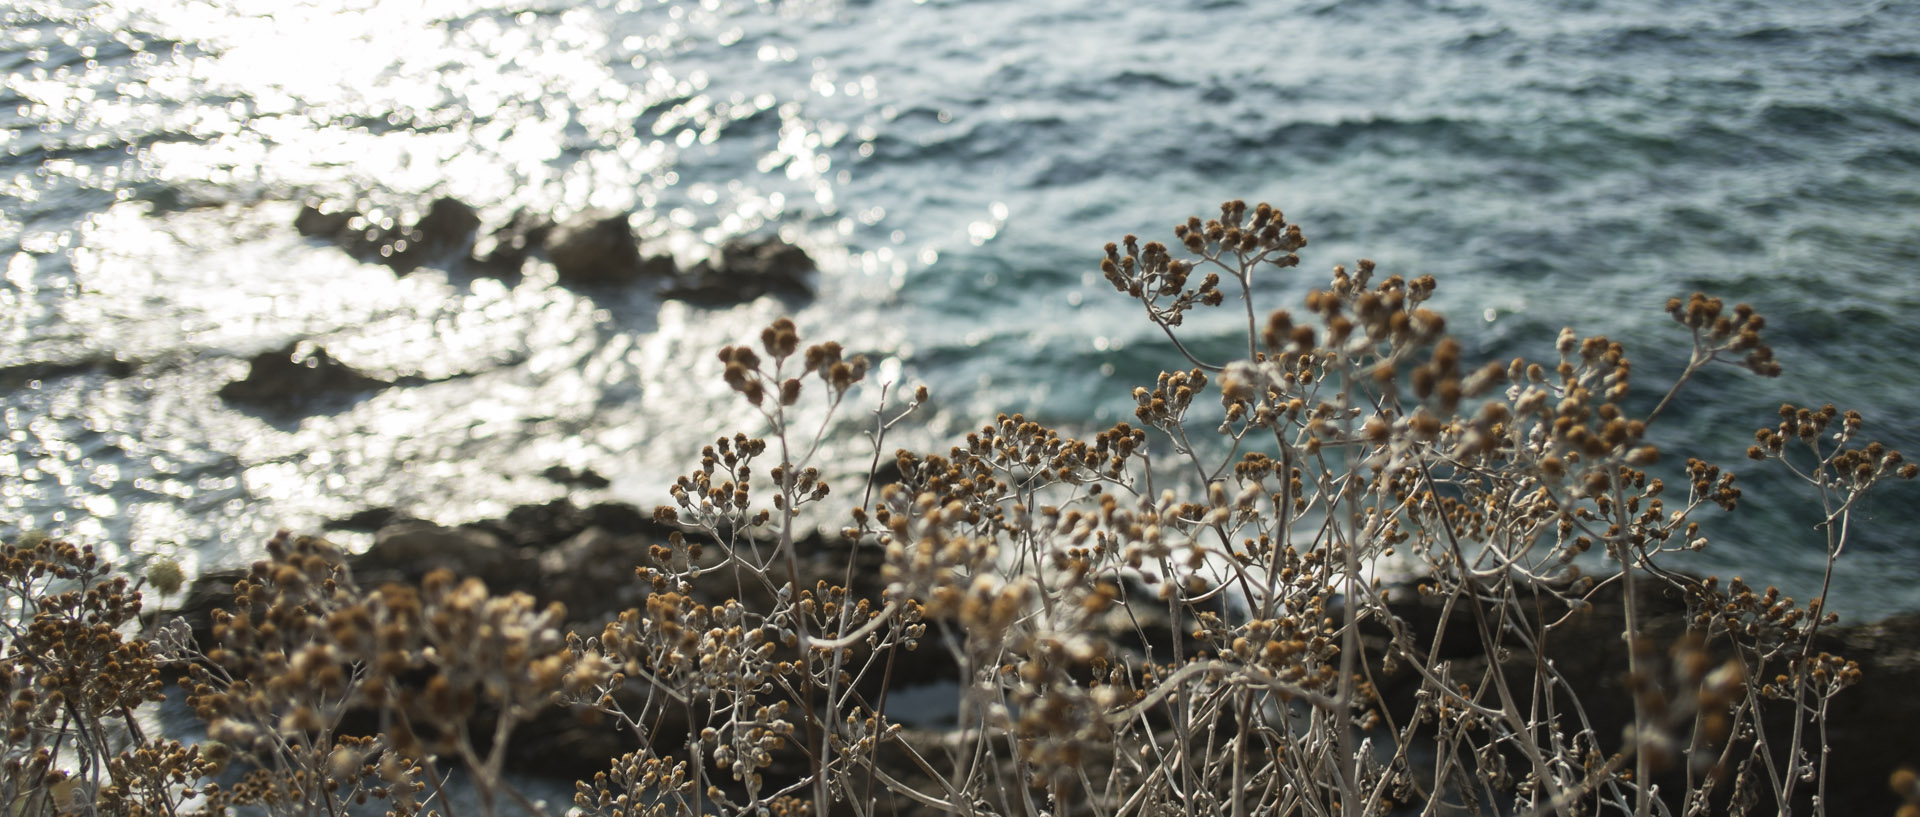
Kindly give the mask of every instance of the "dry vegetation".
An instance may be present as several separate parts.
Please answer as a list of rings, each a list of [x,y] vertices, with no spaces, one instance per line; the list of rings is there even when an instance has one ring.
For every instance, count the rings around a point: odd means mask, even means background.
[[[175,814],[252,808],[273,814],[444,813],[450,771],[478,791],[479,812],[566,812],[525,798],[505,772],[514,729],[556,706],[630,737],[631,752],[579,783],[574,812],[597,815],[1077,815],[1674,814],[1825,813],[1827,703],[1858,677],[1856,665],[1813,646],[1833,618],[1814,600],[1671,571],[1672,555],[1708,546],[1691,516],[1741,499],[1731,472],[1646,442],[1667,400],[1642,417],[1623,408],[1633,371],[1622,343],[1564,331],[1554,360],[1470,362],[1426,302],[1435,281],[1382,275],[1367,261],[1341,269],[1296,312],[1257,313],[1252,280],[1297,266],[1306,238],[1274,208],[1229,202],[1216,220],[1179,225],[1174,247],[1129,238],[1106,249],[1106,280],[1141,304],[1187,362],[1136,391],[1137,420],[1079,440],[1013,415],[995,419],[944,454],[896,453],[897,482],[826,487],[812,461],[820,439],[796,419],[808,400],[830,412],[870,411],[876,465],[888,432],[926,399],[925,392],[856,409],[842,404],[867,367],[831,342],[804,347],[791,321],[775,321],[755,344],[722,349],[726,381],[767,419],[764,438],[721,437],[655,516],[682,527],[636,569],[647,600],[595,632],[564,632],[563,612],[441,572],[414,586],[359,587],[334,548],[315,538],[280,536],[199,642],[178,623],[142,626],[139,589],[83,549],[33,536],[0,552],[6,608],[0,689],[9,709],[0,802],[8,814]],[[1915,475],[1898,453],[1866,441],[1854,412],[1783,406],[1746,454],[1797,475],[1823,511],[1828,564],[1843,551],[1857,501],[1883,479]],[[1667,305],[1693,352],[1666,397],[1708,365],[1778,373],[1755,310],[1697,294]],[[845,500],[846,538],[884,556],[883,593],[859,594],[850,558],[841,584],[801,582],[794,521],[804,505]],[[959,716],[950,730],[903,729],[886,704],[907,664],[947,667]],[[1189,310],[1245,301],[1245,356],[1233,362],[1197,360],[1176,332]],[[1551,658],[1557,646],[1598,633],[1625,645],[1609,702]],[[158,700],[174,674],[210,740],[186,746],[142,731],[133,712]],[[1686,632],[1655,632],[1639,617],[1646,598],[1665,592],[1686,599]],[[695,582],[719,570],[734,578],[733,600],[700,598]],[[1418,582],[1384,587],[1375,567],[1412,564]],[[179,571],[159,565],[146,587],[176,591]],[[1439,611],[1440,627],[1409,621],[1407,603]],[[1603,707],[1626,711],[1624,730],[1589,716]],[[369,735],[345,727],[353,712],[378,724]]]

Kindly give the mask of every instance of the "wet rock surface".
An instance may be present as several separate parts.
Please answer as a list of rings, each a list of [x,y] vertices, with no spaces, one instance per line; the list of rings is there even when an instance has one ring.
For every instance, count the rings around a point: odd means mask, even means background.
[[[584,468],[576,470],[564,465],[554,465],[543,470],[540,475],[554,483],[570,487],[589,489],[601,489],[611,486],[610,480],[591,468]]]
[[[805,299],[813,295],[807,279],[818,267],[805,251],[783,240],[772,237],[734,239],[721,246],[713,260],[701,262],[663,287],[661,293],[663,297],[704,305],[712,305],[743,302],[769,294],[787,298]]]
[[[555,227],[554,220],[521,207],[507,222],[493,229],[474,246],[469,263],[474,270],[485,274],[505,276],[519,274],[528,258],[542,247]]]
[[[301,235],[334,243],[360,260],[383,264],[401,273],[410,272],[431,261],[465,256],[481,223],[478,213],[468,204],[448,196],[432,200],[418,219],[406,224],[376,223],[357,210],[310,203],[302,207],[294,222],[294,227]]]
[[[251,358],[248,375],[224,385],[217,394],[228,402],[251,405],[277,414],[291,415],[322,407],[327,403],[389,386],[392,382],[366,375],[334,359],[323,347],[296,342],[276,350],[261,353]]]
[[[17,388],[35,380],[49,380],[62,377],[98,373],[110,378],[123,378],[131,375],[140,368],[141,363],[118,354],[99,353],[60,361],[32,361],[0,366],[0,388]]]
[[[595,210],[563,220],[521,208],[505,222],[486,230],[475,208],[445,196],[430,202],[424,215],[413,223],[396,225],[388,218],[376,223],[357,210],[310,203],[302,208],[292,224],[301,235],[333,243],[358,259],[386,265],[402,275],[430,262],[445,261],[478,275],[509,277],[518,275],[529,260],[543,255],[554,267],[560,283],[572,287],[649,286],[660,298],[716,307],[737,304],[769,295],[800,302],[813,296],[811,280],[818,265],[802,248],[775,236],[748,236],[731,239],[715,249],[712,257],[682,271],[670,255],[645,255],[628,214]]]
[[[476,211],[469,205],[451,198],[442,197],[432,201],[425,215],[415,222],[405,236],[407,245],[395,253],[389,264],[397,268],[408,265],[417,266],[422,262],[437,256],[454,255],[464,256],[470,248],[481,221]]]
[[[625,214],[596,213],[583,215],[554,227],[546,238],[546,252],[562,283],[589,285],[625,284],[661,271],[657,265],[649,266],[641,257],[639,243]]]

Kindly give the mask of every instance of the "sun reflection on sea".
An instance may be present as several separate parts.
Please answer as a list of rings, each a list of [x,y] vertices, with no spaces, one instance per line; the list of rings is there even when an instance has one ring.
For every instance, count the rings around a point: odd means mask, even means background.
[[[293,234],[289,226],[302,201],[359,209],[374,226],[413,222],[433,195],[472,203],[489,226],[523,210],[561,219],[587,211],[629,212],[647,250],[695,263],[728,237],[773,231],[805,248],[823,268],[815,309],[843,328],[864,320],[842,304],[896,287],[908,254],[850,254],[836,192],[864,130],[812,109],[806,100],[834,95],[876,98],[874,77],[842,78],[817,61],[810,72],[716,78],[714,64],[793,63],[804,56],[777,37],[782,15],[751,3],[622,2],[606,6],[517,5],[477,0],[249,4],[144,0],[70,9],[50,3],[15,10],[8,39],[27,61],[4,84],[23,101],[1,144],[12,156],[49,155],[6,184],[3,232],[21,247],[6,264],[0,366],[85,375],[33,380],[10,397],[0,451],[0,513],[17,528],[52,527],[101,542],[191,542],[213,564],[246,557],[269,532],[383,504],[456,521],[551,497],[558,488],[536,476],[555,462],[604,470],[629,499],[662,493],[672,474],[720,427],[758,422],[715,383],[697,383],[715,348],[747,336],[788,306],[771,302],[694,313],[644,293],[576,293],[538,263],[507,279],[476,277],[455,265],[402,275]],[[217,385],[245,373],[245,356],[298,340],[393,385],[293,418],[262,415],[216,398]],[[898,332],[875,324],[859,334],[878,353]]]

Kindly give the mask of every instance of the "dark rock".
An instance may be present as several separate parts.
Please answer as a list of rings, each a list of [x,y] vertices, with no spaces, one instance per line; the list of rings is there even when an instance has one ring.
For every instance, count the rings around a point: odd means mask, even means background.
[[[805,299],[813,295],[806,277],[818,268],[805,251],[776,237],[736,238],[721,246],[714,259],[702,262],[660,290],[662,297],[707,305],[721,305],[749,301],[768,294]]]
[[[1920,613],[1905,613],[1873,624],[1831,629],[1816,647],[1858,662],[1864,673],[1859,681],[1830,700],[1825,738],[1832,751],[1827,768],[1829,776],[1825,806],[1830,814],[1886,814],[1898,810],[1903,802],[1886,785],[1893,772],[1902,766],[1920,768],[1920,743],[1913,732],[1920,723],[1920,676]]]
[[[620,502],[604,502],[591,505],[582,511],[583,518],[590,526],[604,528],[618,534],[649,534],[663,539],[676,528],[655,521],[651,514],[645,513],[632,504]]]
[[[185,620],[195,634],[196,642],[204,647],[214,646],[211,636],[212,614],[215,609],[234,609],[234,583],[249,576],[249,569],[242,567],[205,572],[196,577],[185,594],[171,611],[166,611],[168,615],[176,615]]]
[[[643,277],[654,278],[671,278],[679,274],[677,264],[671,256],[667,255],[645,256],[641,262],[641,272]]]
[[[561,498],[549,502],[516,506],[503,518],[483,520],[471,524],[494,534],[510,545],[540,550],[554,546],[592,527],[600,527],[620,535],[649,537],[648,545],[665,540],[677,527],[654,521],[651,515],[628,503],[606,502],[580,508],[567,499]]]
[[[350,210],[328,211],[312,203],[302,207],[293,224],[301,236],[337,240],[346,235],[353,220],[361,215],[357,212]]]
[[[554,265],[562,282],[570,284],[617,284],[630,282],[648,274],[648,267],[642,263],[638,242],[625,215],[602,214],[586,214],[553,228],[546,240],[548,258]]]
[[[612,481],[590,468],[584,468],[578,471],[563,465],[555,465],[543,470],[540,475],[549,480],[565,486],[592,489],[602,489],[610,486]]]
[[[391,252],[382,254],[384,263],[397,270],[410,271],[429,261],[456,253],[464,256],[481,221],[472,206],[448,197],[440,197],[431,203],[426,214],[390,244]]]
[[[567,500],[560,499],[546,503],[515,506],[503,519],[479,523],[501,532],[507,540],[519,546],[537,548],[549,547],[577,534],[589,526],[577,507]]]
[[[374,546],[351,561],[356,582],[369,589],[390,582],[414,584],[433,570],[447,569],[459,576],[480,578],[495,593],[536,592],[539,577],[536,556],[508,546],[490,532],[473,526],[448,527],[420,520],[408,520],[386,526],[376,533]]]
[[[0,387],[15,388],[28,382],[38,380],[48,380],[67,376],[100,373],[112,378],[121,378],[131,375],[138,367],[138,363],[113,354],[98,354],[65,361],[47,361],[27,362],[0,367]]]
[[[381,528],[371,549],[347,560],[354,582],[365,589],[391,582],[413,585],[437,568],[482,579],[493,594],[526,591],[542,602],[559,601],[567,607],[567,628],[587,638],[596,635],[623,609],[643,606],[653,587],[635,577],[634,568],[653,564],[650,550],[677,529],[626,503],[602,503],[582,509],[562,500],[517,508],[505,518],[453,528],[417,520],[398,520]],[[553,707],[535,714],[516,729],[507,754],[516,771],[585,780],[614,757],[637,747],[638,736],[591,712]],[[882,588],[879,550],[855,546],[835,536],[811,535],[795,543],[795,571],[803,588],[822,581],[840,585],[851,575],[854,594],[878,602]],[[771,609],[773,595],[786,581],[785,560],[776,558],[777,546],[763,539],[757,549],[782,567],[769,573],[724,561],[719,547],[706,547],[698,562],[706,569],[692,583],[692,595],[702,604],[713,605],[737,597],[752,610]],[[866,701],[880,701],[884,674],[896,690],[930,680],[952,680],[958,673],[950,655],[929,637],[918,650],[888,656],[891,672],[865,672],[856,686]],[[233,609],[232,582],[249,574],[244,569],[205,575],[190,589],[182,610],[203,646],[208,648],[213,609]],[[668,707],[647,723],[647,738],[657,750],[683,746],[695,725],[709,722],[704,703]],[[783,786],[812,772],[804,756],[791,744],[765,773]],[[876,758],[894,778],[934,785],[917,766],[883,747]],[[898,736],[932,757],[943,751],[948,732],[916,731]],[[360,710],[343,719],[342,730],[356,735],[381,728],[376,715]],[[650,694],[643,680],[632,679],[619,695],[637,712]],[[482,709],[473,724],[478,748],[485,753],[494,713]],[[397,512],[376,508],[351,517],[361,524]],[[854,667],[868,660],[867,647],[858,644],[847,662]]]
[[[508,222],[493,230],[473,248],[471,263],[482,272],[495,275],[518,274],[530,253],[544,246],[555,225],[551,219],[522,208],[515,212]]]
[[[394,242],[404,237],[405,231],[389,223],[375,223],[363,213],[352,208],[332,209],[330,204],[311,204],[304,205],[294,221],[295,229],[303,236],[322,240],[333,244],[360,260],[386,262],[384,255],[391,255]]]
[[[539,568],[542,579],[541,595],[566,603],[571,622],[599,624],[614,618],[619,610],[641,605],[652,589],[635,577],[634,569],[652,563],[646,550],[659,541],[649,538],[618,534],[603,528],[591,527],[539,554]]]
[[[409,272],[426,263],[456,254],[464,256],[480,223],[479,217],[471,206],[450,197],[440,197],[430,202],[426,214],[410,225],[395,226],[390,223],[371,223],[363,213],[350,209],[330,210],[315,204],[304,205],[295,219],[294,226],[301,235],[330,241],[361,260],[381,263],[402,273]]]
[[[417,518],[391,507],[366,508],[345,517],[328,520],[322,523],[322,529],[328,531],[343,531],[367,533],[373,533],[384,527],[406,521],[418,521]]]
[[[1869,625],[1823,627],[1814,640],[1813,649],[1856,661],[1862,669],[1862,679],[1828,701],[1825,741],[1832,751],[1827,760],[1826,806],[1832,814],[1887,814],[1902,804],[1887,788],[1888,777],[1900,766],[1920,766],[1920,752],[1913,740],[1914,724],[1920,724],[1920,667],[1920,613],[1909,613]],[[1499,664],[1510,686],[1518,691],[1533,687],[1538,659],[1550,661],[1581,706],[1582,717],[1603,740],[1618,741],[1634,723],[1633,693],[1629,685],[1629,645],[1622,637],[1626,604],[1617,581],[1584,596],[1590,607],[1563,620],[1567,605],[1548,598],[1547,615],[1560,622],[1538,656],[1509,638]],[[1439,634],[1441,647],[1430,659],[1451,662],[1455,678],[1480,678],[1488,662],[1471,610],[1459,604],[1443,619],[1443,599],[1416,595],[1403,587],[1389,604],[1423,654]],[[1671,586],[1642,579],[1636,616],[1644,637],[1663,648],[1685,638],[1691,617],[1687,599]],[[1412,714],[1419,675],[1404,667],[1391,674],[1376,666],[1373,677],[1389,710],[1401,720]],[[1787,735],[1792,729],[1786,702],[1772,701],[1762,724],[1769,735]],[[1674,768],[1655,778],[1664,792],[1684,791],[1683,768]],[[1377,624],[1368,624],[1369,655],[1382,655],[1385,635]],[[1705,645],[1714,664],[1729,657],[1724,640]],[[1794,814],[1806,809],[1811,787],[1802,787]],[[1724,786],[1715,796],[1715,803],[1727,795]]]
[[[333,359],[323,347],[293,343],[278,350],[262,353],[252,358],[248,375],[223,386],[217,394],[229,402],[252,404],[284,413],[303,407],[318,399],[374,390],[390,385],[387,381],[365,375]]]

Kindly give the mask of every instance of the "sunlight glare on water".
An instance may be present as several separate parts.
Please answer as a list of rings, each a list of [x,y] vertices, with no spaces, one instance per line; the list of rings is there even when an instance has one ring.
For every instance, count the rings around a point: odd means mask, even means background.
[[[41,64],[9,76],[32,136],[9,130],[9,152],[30,160],[30,139],[74,158],[24,164],[8,214],[20,246],[6,266],[5,364],[17,370],[129,368],[136,376],[33,379],[11,394],[0,461],[10,522],[151,549],[178,546],[217,563],[245,557],[270,530],[385,504],[455,521],[550,497],[557,488],[534,475],[555,462],[594,467],[619,477],[630,495],[656,496],[723,419],[752,424],[722,389],[683,382],[690,363],[753,331],[781,309],[772,302],[680,320],[645,293],[583,295],[555,285],[550,269],[507,281],[425,271],[404,277],[291,235],[297,202],[318,199],[361,209],[374,226],[410,222],[431,195],[471,202],[493,224],[522,208],[563,219],[576,211],[632,212],[644,241],[695,261],[717,240],[778,227],[830,270],[845,266],[827,151],[846,137],[848,127],[809,116],[793,99],[809,96],[823,73],[769,86],[738,82],[716,89],[704,68],[674,66],[675,60],[738,45],[745,35],[735,18],[777,26],[778,18],[717,4],[629,3],[618,9],[455,2],[233,4],[141,1],[70,10],[58,5],[17,11],[21,56]],[[244,356],[299,339],[377,377],[407,383],[305,419],[266,418],[223,404],[208,387],[245,373]],[[759,173],[700,170],[700,162],[744,148]],[[715,146],[743,120],[771,121],[765,138]],[[792,47],[774,48],[774,62],[796,60]]]

